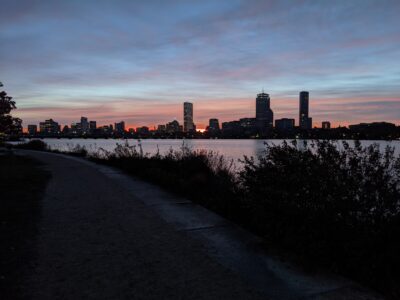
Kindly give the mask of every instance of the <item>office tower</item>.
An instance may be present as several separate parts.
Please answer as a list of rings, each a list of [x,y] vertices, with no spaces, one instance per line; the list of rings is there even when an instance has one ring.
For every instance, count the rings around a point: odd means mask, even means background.
[[[89,131],[89,125],[88,118],[86,117],[81,117],[81,120],[80,125],[82,126],[80,126],[83,133],[85,133]]]
[[[113,124],[115,125],[115,131],[119,133],[121,133],[125,132],[125,123],[126,122],[122,121],[118,123]]]
[[[193,112],[193,104],[189,102],[184,102],[184,132],[194,131]]]
[[[60,125],[52,119],[48,119],[50,120],[45,120],[44,122],[40,122],[39,126],[40,128],[40,133],[49,134],[58,134],[60,130]]]
[[[322,124],[322,129],[330,129],[331,127],[331,123],[328,121],[323,121]]]
[[[305,91],[301,91],[299,97],[299,127],[302,129],[311,129],[312,127],[312,120],[309,116],[309,92]]]
[[[37,133],[37,125],[28,125],[28,127],[27,127],[29,135],[36,135]]]
[[[95,121],[90,121],[89,123],[89,127],[90,131],[93,131],[97,129],[97,122]]]
[[[279,130],[290,130],[294,128],[295,126],[295,119],[285,118],[281,118],[283,119],[279,119],[275,120],[275,128]]]
[[[215,118],[211,118],[213,119],[209,119],[209,130],[219,130],[220,128],[219,124],[219,120]]]
[[[269,95],[263,92],[259,94],[258,93],[256,100],[256,120],[257,126],[261,133],[265,133],[266,132],[268,128],[272,128],[273,126],[273,112],[270,107],[270,99]]]

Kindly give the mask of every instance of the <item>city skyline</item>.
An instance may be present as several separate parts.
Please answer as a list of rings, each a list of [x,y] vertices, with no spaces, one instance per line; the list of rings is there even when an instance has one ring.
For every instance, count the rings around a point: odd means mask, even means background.
[[[240,117],[239,120],[253,120],[257,123],[252,125],[262,131],[277,127],[275,122],[289,122],[290,127],[297,127],[301,129],[308,130],[315,128],[327,129],[328,123],[330,128],[348,127],[357,123],[350,121],[349,124],[334,126],[330,120],[325,119],[316,124],[310,114],[310,110],[312,103],[310,105],[310,95],[309,91],[300,91],[298,95],[298,108],[297,119],[286,116],[279,118],[274,118],[274,112],[271,108],[271,99],[269,94],[262,89],[256,96],[253,102],[253,111],[252,115],[244,116]],[[202,132],[206,131],[210,124],[211,120],[223,123],[221,124],[236,122],[236,120],[221,120],[212,116],[207,119],[207,124],[200,128],[197,127],[194,116],[194,106],[193,102],[184,101],[181,105],[182,112],[181,117],[175,117],[167,122],[159,124],[143,124],[139,126],[132,126],[126,125],[124,120],[120,120],[109,122],[98,123],[96,119],[88,121],[88,117],[80,116],[80,122],[76,122],[76,117],[70,124],[66,123],[56,122],[59,126],[66,127],[71,129],[78,128],[84,132],[93,127],[94,123],[94,129],[99,128],[106,128],[115,126],[116,131],[127,131],[131,129],[135,130],[143,127],[149,130],[157,130],[162,126],[168,126],[168,123],[181,122],[182,132],[193,132],[197,131]],[[29,126],[36,126],[44,123],[43,120],[53,122],[55,118],[49,117],[35,123],[23,124],[23,132],[29,132]],[[376,121],[361,122],[360,124],[387,122],[384,120]],[[123,126],[118,130],[117,126]],[[393,124],[398,125],[394,122]]]
[[[5,90],[16,100],[18,109],[13,113],[24,120],[24,127],[51,117],[63,124],[70,124],[82,115],[97,120],[99,125],[125,121],[126,127],[155,126],[177,119],[181,121],[181,105],[185,100],[196,104],[195,125],[200,129],[206,128],[209,118],[217,118],[221,122],[253,116],[254,91],[268,90],[275,119],[298,117],[298,91],[310,90],[310,114],[319,128],[322,121],[329,120],[334,127],[364,122],[386,121],[399,124],[400,98],[400,21],[396,14],[400,9],[400,1],[339,1],[332,3],[309,1],[208,1],[197,2],[179,1],[157,2],[118,1],[114,3],[102,1],[46,1],[34,2],[5,0],[0,11],[0,38],[4,42],[0,52],[0,79],[5,85]]]

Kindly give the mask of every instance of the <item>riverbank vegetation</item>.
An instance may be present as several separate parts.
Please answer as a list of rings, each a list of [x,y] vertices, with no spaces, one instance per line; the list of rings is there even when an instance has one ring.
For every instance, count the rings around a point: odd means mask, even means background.
[[[400,157],[395,157],[393,148],[380,149],[377,144],[363,148],[357,140],[352,147],[347,142],[316,141],[299,143],[295,142],[278,145],[266,145],[265,153],[257,158],[243,157],[241,168],[235,169],[234,164],[217,153],[206,151],[195,151],[183,146],[180,151],[171,151],[165,154],[150,155],[143,153],[141,146],[120,145],[112,152],[103,150],[89,154],[78,147],[75,154],[88,157],[94,161],[119,168],[130,174],[154,182],[173,192],[184,196],[217,212],[263,237],[267,246],[272,247],[293,260],[311,269],[327,269],[354,279],[376,289],[393,298],[400,298],[400,238]]]
[[[39,164],[35,161],[26,157],[14,155],[6,152],[0,152],[0,189],[1,193],[0,202],[0,234],[1,238],[0,257],[0,287],[2,299],[16,299],[23,298],[21,291],[25,274],[28,265],[34,255],[34,242],[37,231],[37,225],[40,214],[40,200],[42,196],[49,177],[48,173],[39,167]]]

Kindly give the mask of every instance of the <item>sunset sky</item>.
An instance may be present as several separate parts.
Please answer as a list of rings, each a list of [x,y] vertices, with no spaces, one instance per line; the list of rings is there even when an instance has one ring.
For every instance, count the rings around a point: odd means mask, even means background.
[[[270,96],[275,118],[289,117],[298,119],[298,93],[302,90],[310,91],[310,115],[317,127],[324,120],[329,120],[335,125],[363,122],[384,121],[400,124],[400,0],[358,1],[293,0],[289,1],[213,0],[190,1],[178,0],[152,1],[122,1],[46,0],[36,1],[2,0],[0,6],[0,79],[6,91],[16,100],[18,108],[13,115],[23,118],[25,127],[51,117],[62,124],[69,124],[85,116],[101,125],[123,120],[130,126],[165,124],[175,118],[182,123],[183,101],[194,102],[194,119],[199,128],[204,128],[211,117],[224,121],[255,116],[255,97],[263,88]]]

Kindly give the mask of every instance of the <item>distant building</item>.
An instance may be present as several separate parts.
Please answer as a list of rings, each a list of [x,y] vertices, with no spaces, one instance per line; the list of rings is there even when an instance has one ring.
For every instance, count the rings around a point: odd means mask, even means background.
[[[28,125],[27,129],[30,136],[31,135],[36,135],[37,133],[37,125]]]
[[[301,91],[299,95],[299,127],[302,129],[307,129],[307,130],[312,128],[312,118],[309,117],[309,92],[305,91]]]
[[[118,133],[124,133],[125,131],[125,123],[124,121],[120,121],[122,122],[115,123],[115,131]]]
[[[113,128],[112,125],[105,125],[98,128],[98,130],[104,134],[111,134],[113,132]]]
[[[193,104],[189,102],[184,102],[184,126],[183,128],[184,132],[194,131],[195,129],[194,123],[193,120]]]
[[[219,120],[215,118],[211,118],[213,119],[209,119],[209,130],[218,130],[220,129]]]
[[[228,122],[223,122],[222,125],[222,132],[224,136],[233,137],[240,135],[241,135],[242,131],[241,122],[239,121],[230,121]]]
[[[44,122],[40,122],[39,126],[40,130],[40,133],[47,134],[58,134],[60,131],[60,125],[52,119],[48,119],[50,120],[45,120]]]
[[[136,133],[140,135],[148,135],[149,133],[149,127],[145,126],[140,127],[136,128]]]
[[[171,133],[177,133],[182,131],[182,127],[181,126],[177,120],[175,120],[166,124],[166,132]]]
[[[259,94],[258,94],[256,98],[256,120],[257,126],[261,133],[265,133],[268,129],[273,127],[273,112],[270,107],[270,99],[269,95],[263,92]]]
[[[392,123],[384,122],[374,122],[372,123],[362,123],[353,125],[349,125],[349,129],[353,131],[357,131],[361,132],[364,131],[377,131],[392,130],[396,129],[396,125]]]
[[[90,121],[89,124],[89,128],[91,132],[95,131],[97,128],[97,122],[95,121]]]
[[[81,120],[80,124],[82,133],[87,133],[89,130],[89,125],[88,118],[86,117],[81,117]]]
[[[162,133],[166,131],[166,125],[164,125],[160,124],[159,126],[158,124],[157,131],[161,133]]]
[[[322,129],[330,129],[331,127],[331,123],[328,121],[323,121],[322,124]]]
[[[65,125],[62,130],[62,133],[65,134],[69,134],[70,133],[70,129],[69,129],[68,125]]]
[[[294,128],[295,126],[295,119],[285,118],[281,118],[283,119],[279,119],[275,120],[275,128],[279,130],[290,130]]]
[[[71,128],[70,132],[73,134],[81,134],[82,132],[81,123],[79,122],[77,123],[73,123],[71,124]]]

